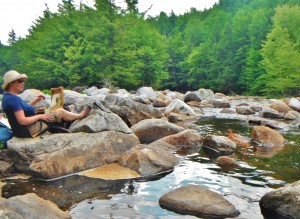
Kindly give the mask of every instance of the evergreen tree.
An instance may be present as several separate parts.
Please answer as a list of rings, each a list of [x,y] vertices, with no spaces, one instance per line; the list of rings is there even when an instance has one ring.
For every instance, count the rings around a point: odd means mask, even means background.
[[[9,45],[13,45],[16,41],[17,43],[17,39],[16,34],[13,28],[8,34],[9,37],[7,42],[8,42]]]

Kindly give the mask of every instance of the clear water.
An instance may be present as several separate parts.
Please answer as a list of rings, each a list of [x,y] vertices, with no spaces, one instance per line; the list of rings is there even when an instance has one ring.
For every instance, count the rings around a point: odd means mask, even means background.
[[[178,151],[177,155],[181,162],[172,172],[154,179],[142,180],[123,180],[118,182],[96,179],[87,180],[78,176],[74,176],[54,181],[44,182],[33,180],[9,180],[3,188],[3,197],[9,197],[30,192],[34,192],[44,198],[52,200],[63,209],[69,211],[73,218],[81,219],[102,218],[196,218],[188,215],[180,215],[161,208],[158,203],[159,198],[166,193],[179,187],[190,185],[196,185],[204,187],[221,194],[235,206],[240,212],[239,218],[263,218],[260,212],[259,201],[264,194],[269,191],[300,179],[300,145],[299,130],[292,130],[288,133],[283,133],[285,138],[290,142],[281,150],[264,152],[258,154],[254,147],[239,150],[234,157],[242,168],[227,171],[223,170],[204,154],[202,150],[190,154],[183,150]],[[207,118],[198,123],[197,129],[202,136],[209,134],[221,135],[226,136],[228,128],[243,136],[250,137],[252,126],[237,120],[230,120]]]

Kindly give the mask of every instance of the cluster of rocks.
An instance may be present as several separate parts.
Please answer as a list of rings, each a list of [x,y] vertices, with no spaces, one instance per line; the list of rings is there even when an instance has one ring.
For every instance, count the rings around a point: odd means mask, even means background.
[[[122,89],[113,91],[106,88],[91,87],[83,90],[82,93],[70,90],[64,90],[65,106],[72,111],[81,111],[86,104],[92,107],[92,111],[86,118],[74,121],[68,129],[71,133],[50,134],[46,133],[36,138],[28,139],[12,138],[8,143],[6,155],[10,160],[8,167],[23,173],[27,173],[35,177],[50,179],[66,176],[110,164],[115,163],[135,171],[142,177],[151,176],[170,171],[179,163],[178,159],[174,153],[179,147],[187,147],[201,149],[215,158],[220,166],[237,168],[238,164],[229,156],[235,153],[237,147],[254,144],[261,148],[284,147],[285,141],[279,130],[286,130],[299,127],[300,101],[296,98],[281,100],[269,100],[258,97],[244,97],[236,96],[232,97],[206,89],[202,89],[184,94],[171,91],[155,91],[150,87],[142,87],[134,94]],[[184,188],[180,188],[165,195],[158,201],[161,207],[180,213],[209,217],[236,217],[239,213],[237,209],[219,194],[199,186],[191,186]],[[225,136],[208,135],[203,137],[194,129],[196,120],[206,116],[207,109],[217,118],[232,118],[246,121],[250,124],[254,124],[251,139],[244,138],[235,133]],[[299,206],[299,198],[300,188],[299,183],[291,186],[298,192],[290,193],[290,199],[280,201],[276,192],[271,193],[262,198],[261,205],[266,215],[272,213],[286,216],[292,218],[300,218],[291,208]],[[0,199],[0,217],[13,213],[9,204],[19,198]],[[19,95],[26,101],[31,101],[42,92],[30,88]],[[46,95],[46,99],[40,102],[36,107],[47,107],[51,101],[51,97]],[[62,212],[50,218],[69,218]],[[274,198],[277,204],[270,205]],[[293,121],[286,124],[283,119]],[[286,190],[290,190],[287,185]]]

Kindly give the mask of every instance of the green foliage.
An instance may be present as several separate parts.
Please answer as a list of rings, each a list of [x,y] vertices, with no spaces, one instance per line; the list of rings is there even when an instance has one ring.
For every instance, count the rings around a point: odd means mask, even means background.
[[[300,38],[300,32],[298,27],[300,26],[300,8],[297,6],[291,6],[285,5],[277,8],[274,18],[274,23],[272,31],[268,35],[262,49],[263,63],[266,73],[261,76],[264,82],[265,87],[260,90],[267,95],[294,95],[299,92],[300,74],[300,44],[299,46]]]
[[[299,61],[300,39],[299,2],[294,0],[222,0],[211,9],[200,11],[192,8],[183,15],[167,14],[163,12],[158,16],[145,19],[144,13],[139,13],[136,0],[126,0],[127,10],[118,8],[112,0],[96,0],[93,9],[81,3],[78,9],[74,6],[73,0],[62,0],[57,13],[50,12],[47,6],[42,17],[38,18],[30,29],[29,34],[25,39],[17,39],[15,32],[10,33],[10,46],[5,46],[0,43],[0,71],[4,73],[11,68],[27,74],[30,78],[26,86],[42,90],[60,86],[71,88],[78,85],[119,87],[132,90],[142,86],[151,86],[156,89],[166,88],[179,91],[196,90],[200,88],[208,88],[217,92],[246,94],[253,95],[295,95],[299,93],[297,86],[300,82]]]
[[[43,91],[42,89],[42,93],[47,94],[45,95],[50,95],[51,97],[51,90],[47,89],[44,89]]]
[[[60,4],[58,13],[51,14],[47,8],[44,13],[46,17],[40,18],[36,21],[36,25],[32,27],[31,34],[26,40],[18,42],[14,46],[21,51],[17,53],[20,63],[15,62],[4,70],[11,68],[20,69],[28,74],[29,78],[27,86],[41,89],[60,86],[68,87],[72,87],[80,85],[93,85],[100,86],[108,81],[111,85],[131,89],[135,89],[143,85],[157,87],[161,86],[161,82],[168,76],[165,65],[168,56],[164,37],[159,34],[152,26],[139,17],[135,13],[119,14],[116,7],[109,1],[102,0],[96,1],[96,10],[88,7],[82,7],[77,11],[70,0]],[[128,2],[131,6],[131,11],[135,3],[134,2]],[[9,63],[4,59],[4,63]]]

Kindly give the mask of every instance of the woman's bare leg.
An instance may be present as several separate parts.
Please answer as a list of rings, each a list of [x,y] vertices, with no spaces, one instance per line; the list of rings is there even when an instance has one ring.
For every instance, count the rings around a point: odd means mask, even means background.
[[[70,112],[62,108],[55,110],[55,111],[59,116],[60,114],[61,119],[65,120],[66,121],[71,121],[79,119],[81,119],[87,116],[91,109],[91,107],[85,107],[82,111],[82,112],[78,114]]]

